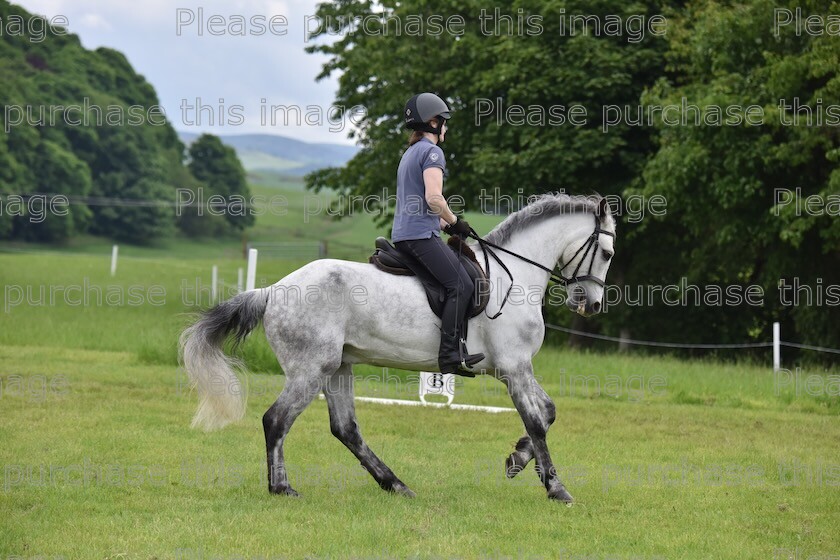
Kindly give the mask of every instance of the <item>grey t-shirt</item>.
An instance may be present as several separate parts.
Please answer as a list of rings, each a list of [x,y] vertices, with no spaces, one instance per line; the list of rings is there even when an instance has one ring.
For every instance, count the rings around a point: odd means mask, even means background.
[[[433,235],[440,236],[440,223],[438,215],[433,212],[425,198],[425,184],[423,178],[423,171],[436,166],[446,173],[445,157],[441,148],[425,137],[408,148],[403,155],[397,171],[397,198],[392,237],[392,241],[398,241],[429,238]]]

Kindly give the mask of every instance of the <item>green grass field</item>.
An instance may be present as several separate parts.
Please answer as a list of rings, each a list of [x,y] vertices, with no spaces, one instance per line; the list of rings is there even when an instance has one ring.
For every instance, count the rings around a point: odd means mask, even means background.
[[[0,256],[0,464],[0,558],[225,559],[329,557],[508,558],[830,558],[840,554],[840,402],[836,372],[810,372],[810,389],[796,386],[761,364],[683,361],[668,357],[581,353],[546,346],[535,358],[535,371],[557,406],[557,419],[548,437],[556,466],[577,502],[570,508],[547,500],[531,465],[513,481],[503,478],[503,461],[524,429],[517,415],[357,403],[360,426],[370,446],[418,496],[413,501],[382,492],[329,430],[326,403],[316,400],[293,427],[285,447],[291,481],[302,499],[271,496],[266,491],[264,445],[260,417],[282,388],[284,378],[259,329],[243,347],[250,397],[246,419],[210,435],[188,428],[197,401],[176,363],[176,339],[194,311],[209,304],[210,267],[218,264],[222,281],[234,285],[237,267],[244,266],[239,239],[210,242],[178,240],[152,248],[124,247],[116,278],[109,275],[110,241],[87,238],[62,249],[10,244]],[[355,370],[357,395],[417,399],[416,376],[408,372],[361,366]],[[502,384],[482,377],[456,380],[456,403],[512,406]],[[297,208],[287,219],[261,217],[250,239],[314,238]],[[317,235],[367,246],[377,232],[368,218],[360,217],[344,223],[319,222]],[[257,285],[270,284],[304,263],[268,259],[260,262]],[[255,188],[285,193],[302,205],[304,191],[264,184]]]

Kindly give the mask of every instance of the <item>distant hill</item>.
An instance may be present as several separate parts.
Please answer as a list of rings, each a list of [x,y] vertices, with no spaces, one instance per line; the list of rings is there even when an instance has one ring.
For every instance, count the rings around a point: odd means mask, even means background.
[[[277,135],[263,134],[244,134],[242,135],[219,135],[224,144],[235,149],[246,171],[300,177],[314,170],[326,167],[342,166],[357,153],[358,147],[326,143],[308,143]],[[196,139],[200,134],[179,131],[178,134],[182,142],[188,145]]]

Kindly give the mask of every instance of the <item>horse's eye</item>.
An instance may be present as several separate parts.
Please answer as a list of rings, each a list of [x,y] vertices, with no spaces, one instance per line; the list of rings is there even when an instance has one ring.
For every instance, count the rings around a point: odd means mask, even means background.
[[[613,253],[606,250],[602,250],[602,257],[605,258],[603,259],[608,261],[613,257]]]

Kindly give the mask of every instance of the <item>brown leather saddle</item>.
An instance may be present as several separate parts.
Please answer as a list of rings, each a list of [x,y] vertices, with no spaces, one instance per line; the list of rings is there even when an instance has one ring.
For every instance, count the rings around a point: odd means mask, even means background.
[[[445,291],[442,285],[434,278],[426,270],[414,257],[401,251],[393,245],[384,237],[378,237],[375,241],[375,251],[369,258],[369,262],[381,270],[391,274],[407,276],[417,276],[424,288],[432,311],[441,318],[445,295]],[[451,236],[447,244],[457,255],[473,282],[475,289],[470,308],[467,311],[467,317],[472,318],[484,311],[489,300],[490,290],[490,284],[483,269],[478,262],[475,254],[465,241],[457,236]]]

